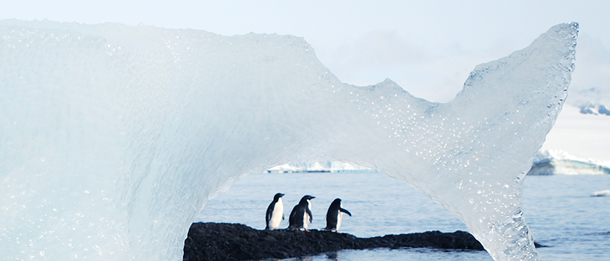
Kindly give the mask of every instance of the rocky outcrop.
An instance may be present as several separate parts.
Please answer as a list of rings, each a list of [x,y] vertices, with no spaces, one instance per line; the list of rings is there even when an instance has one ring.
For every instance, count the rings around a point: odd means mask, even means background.
[[[192,261],[197,260],[251,260],[271,258],[286,258],[303,256],[348,249],[397,248],[427,248],[474,250],[484,250],[482,246],[471,234],[461,231],[450,233],[444,233],[437,231],[396,235],[388,235],[381,237],[359,238],[350,234],[313,230],[308,232],[287,230],[259,230],[240,224],[214,223],[193,223],[189,231],[184,248],[184,260]]]

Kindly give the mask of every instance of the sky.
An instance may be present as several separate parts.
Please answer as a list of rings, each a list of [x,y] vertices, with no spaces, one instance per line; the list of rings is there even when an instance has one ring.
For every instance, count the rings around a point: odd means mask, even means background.
[[[575,21],[580,23],[580,36],[577,51],[576,71],[573,76],[572,88],[604,87],[610,80],[610,14],[610,1],[426,1],[217,1],[200,1],[178,0],[167,1],[143,0],[130,1],[120,0],[91,1],[69,0],[44,1],[40,0],[10,0],[0,8],[0,19],[43,20],[92,24],[111,22],[132,25],[142,24],[168,28],[187,28],[203,30],[224,35],[255,33],[267,33],[288,34],[302,37],[312,45],[322,63],[343,82],[360,86],[371,85],[390,78],[415,96],[438,102],[449,102],[461,89],[471,70],[478,64],[498,59],[527,46],[538,36],[556,24]]]

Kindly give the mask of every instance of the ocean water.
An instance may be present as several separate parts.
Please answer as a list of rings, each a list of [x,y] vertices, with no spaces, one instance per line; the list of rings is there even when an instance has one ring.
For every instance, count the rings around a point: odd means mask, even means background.
[[[285,193],[284,203],[286,217],[304,194],[316,196],[312,201],[313,222],[309,228],[320,229],[325,228],[325,215],[328,207],[335,198],[343,199],[343,207],[352,213],[352,217],[345,216],[340,231],[362,237],[366,237],[437,230],[444,232],[467,231],[466,226],[458,219],[430,199],[409,186],[380,173],[266,173],[250,174],[238,180],[226,191],[219,194],[206,203],[204,210],[199,214],[195,222],[216,222],[241,223],[259,229],[265,229],[265,210],[276,192]],[[525,216],[536,242],[547,246],[538,250],[542,260],[610,260],[610,197],[590,197],[594,191],[610,189],[610,175],[575,175],[571,176],[528,176],[525,181],[523,200]],[[287,260],[476,260],[493,260],[486,251],[454,251],[430,249],[375,249],[371,250],[347,250]],[[288,227],[287,219],[282,222],[281,227]]]

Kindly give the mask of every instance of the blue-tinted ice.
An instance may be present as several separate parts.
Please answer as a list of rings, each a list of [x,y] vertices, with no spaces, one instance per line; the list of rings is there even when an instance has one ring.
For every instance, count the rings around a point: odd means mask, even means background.
[[[0,204],[0,253],[9,259],[46,258],[55,260],[94,259],[180,260],[183,242],[190,224],[209,196],[244,173],[260,172],[281,163],[338,160],[374,168],[419,189],[461,219],[495,259],[538,259],[531,236],[521,213],[522,182],[535,152],[540,148],[565,99],[573,66],[578,24],[557,24],[526,48],[502,59],[477,66],[454,101],[445,104],[433,103],[412,96],[389,79],[374,86],[358,87],[342,83],[316,59],[313,49],[301,37],[253,34],[227,37],[196,30],[172,30],[146,26],[102,25],[6,20],[0,22]]]

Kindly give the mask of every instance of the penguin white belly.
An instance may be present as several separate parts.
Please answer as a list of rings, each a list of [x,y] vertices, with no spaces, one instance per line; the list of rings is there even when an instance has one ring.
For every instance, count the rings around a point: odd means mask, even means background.
[[[337,215],[337,218],[336,231],[339,231],[339,229],[341,225],[342,221],[342,216],[343,214],[340,210]]]
[[[310,217],[308,213],[307,215],[306,211],[304,214],[303,221],[303,225],[304,229],[308,229],[308,225],[310,221]]]
[[[282,199],[280,198],[276,203],[272,214],[269,226],[272,229],[278,229],[282,220],[283,214],[284,213]]]
[[[310,215],[309,215],[307,210],[311,211],[311,209],[312,205],[310,200],[308,198],[307,203],[307,209],[304,214],[303,226],[306,231],[308,229],[308,225],[310,221]]]

